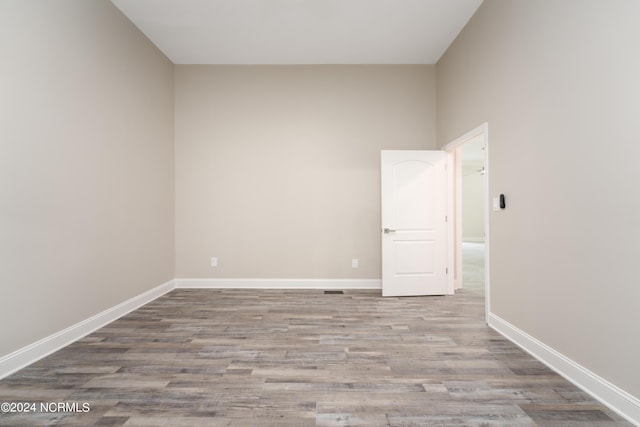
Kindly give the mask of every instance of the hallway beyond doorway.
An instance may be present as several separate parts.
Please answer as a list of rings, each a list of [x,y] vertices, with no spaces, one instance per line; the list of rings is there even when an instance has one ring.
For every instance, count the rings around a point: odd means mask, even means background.
[[[485,242],[463,242],[462,245],[463,272],[462,276],[463,280],[462,285],[463,289],[478,293],[485,293],[484,265],[485,251]]]

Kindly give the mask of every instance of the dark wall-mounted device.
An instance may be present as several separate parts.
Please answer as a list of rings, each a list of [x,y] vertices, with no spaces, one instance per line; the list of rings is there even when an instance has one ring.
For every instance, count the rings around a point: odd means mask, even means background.
[[[506,205],[505,201],[505,197],[504,194],[500,194],[499,199],[499,205],[501,209],[505,209]]]

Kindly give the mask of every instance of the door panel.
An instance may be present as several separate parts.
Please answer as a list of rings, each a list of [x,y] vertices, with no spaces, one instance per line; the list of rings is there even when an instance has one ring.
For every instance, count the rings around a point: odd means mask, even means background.
[[[381,151],[382,213],[382,264],[383,296],[436,295],[451,293],[446,278],[447,271],[446,184],[446,153],[441,151],[400,150],[402,151]]]
[[[394,240],[396,264],[395,267],[397,275],[426,274],[433,274],[434,268],[433,260],[434,258],[434,246],[433,242],[423,241],[410,241]]]
[[[425,168],[425,163],[416,161],[408,161],[393,165],[393,214],[392,218],[393,223],[405,225],[417,228],[432,228],[433,222],[433,211],[430,207],[428,201],[424,198],[416,198],[415,194],[425,194],[433,182],[433,170],[430,168]]]

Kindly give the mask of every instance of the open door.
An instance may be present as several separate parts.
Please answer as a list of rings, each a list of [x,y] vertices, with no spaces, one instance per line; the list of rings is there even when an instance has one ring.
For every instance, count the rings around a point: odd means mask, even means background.
[[[447,280],[448,269],[447,230],[447,178],[446,171],[447,157],[445,151],[399,150],[388,151],[384,150],[381,155],[382,273],[382,296],[408,296],[453,294],[452,281]]]

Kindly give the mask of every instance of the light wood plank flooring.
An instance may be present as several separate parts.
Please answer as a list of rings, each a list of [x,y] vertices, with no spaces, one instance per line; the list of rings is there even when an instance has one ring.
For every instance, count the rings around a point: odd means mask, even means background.
[[[463,288],[471,291],[485,293],[484,263],[485,261],[485,244],[477,242],[462,242],[462,268]]]
[[[176,290],[0,382],[0,401],[89,403],[89,413],[60,412],[0,415],[0,425],[129,426],[590,426],[619,426],[630,425],[483,324],[483,294],[466,290],[450,297],[380,298],[380,291],[345,291],[344,295],[326,294],[319,291],[247,290]]]

